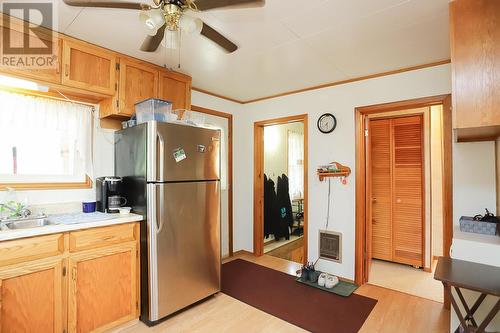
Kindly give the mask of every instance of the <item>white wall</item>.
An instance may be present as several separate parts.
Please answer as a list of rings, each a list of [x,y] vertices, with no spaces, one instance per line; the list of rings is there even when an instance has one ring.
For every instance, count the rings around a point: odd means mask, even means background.
[[[243,105],[223,99],[206,94],[192,90],[192,97],[191,104],[197,106],[206,108],[226,113],[234,114],[233,115],[239,111],[243,111]]]
[[[496,213],[496,196],[495,143],[492,141],[488,142],[480,142],[455,144],[453,148],[453,159],[454,217],[454,223],[458,225],[460,216],[473,216],[477,214],[484,214],[485,208],[488,208],[492,213]]]
[[[307,113],[309,117],[309,216],[308,260],[313,261],[318,257],[318,230],[324,228],[327,205],[327,183],[320,183],[315,174],[315,167],[336,160],[355,169],[355,132],[354,111],[355,107],[450,93],[451,89],[451,76],[449,64],[435,67],[306,92],[244,105],[245,109],[235,115],[235,153],[234,157],[235,169],[235,223],[239,232],[235,235],[235,250],[243,249],[253,251],[252,240],[253,212],[252,208],[253,192],[253,125],[254,121]],[[332,190],[332,207],[330,229],[343,232],[343,260],[342,264],[326,261],[319,261],[319,268],[350,279],[354,279],[355,239],[355,174],[352,174],[346,187],[335,181]],[[317,118],[324,112],[331,112],[337,117],[338,127],[332,134],[321,134],[316,127]]]

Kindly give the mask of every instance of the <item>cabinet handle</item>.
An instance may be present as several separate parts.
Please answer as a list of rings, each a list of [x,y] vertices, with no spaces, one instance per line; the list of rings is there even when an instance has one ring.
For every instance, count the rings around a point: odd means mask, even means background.
[[[69,77],[69,64],[65,64],[65,76]]]

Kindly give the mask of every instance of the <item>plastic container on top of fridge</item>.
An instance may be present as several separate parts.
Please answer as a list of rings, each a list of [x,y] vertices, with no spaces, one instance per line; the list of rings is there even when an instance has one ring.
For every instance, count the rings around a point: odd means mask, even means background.
[[[205,125],[205,116],[203,113],[187,110],[185,110],[182,116],[182,120],[187,123],[192,125],[201,126]]]
[[[137,121],[137,125],[148,121],[153,120],[164,122],[168,121],[172,119],[172,103],[168,101],[152,98],[142,101],[135,104],[135,109]]]

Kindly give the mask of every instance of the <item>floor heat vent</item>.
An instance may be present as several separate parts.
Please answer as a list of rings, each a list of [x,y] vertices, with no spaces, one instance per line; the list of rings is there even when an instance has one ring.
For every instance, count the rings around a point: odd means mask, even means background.
[[[340,263],[342,262],[342,233],[332,231],[320,230],[319,233],[319,254],[321,259],[325,259],[333,261]]]

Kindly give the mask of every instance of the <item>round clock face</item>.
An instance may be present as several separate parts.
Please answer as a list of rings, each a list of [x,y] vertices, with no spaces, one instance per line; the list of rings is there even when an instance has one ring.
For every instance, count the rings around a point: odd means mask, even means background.
[[[323,133],[330,133],[336,128],[337,122],[335,116],[329,113],[324,113],[318,120],[317,125],[319,130]]]

